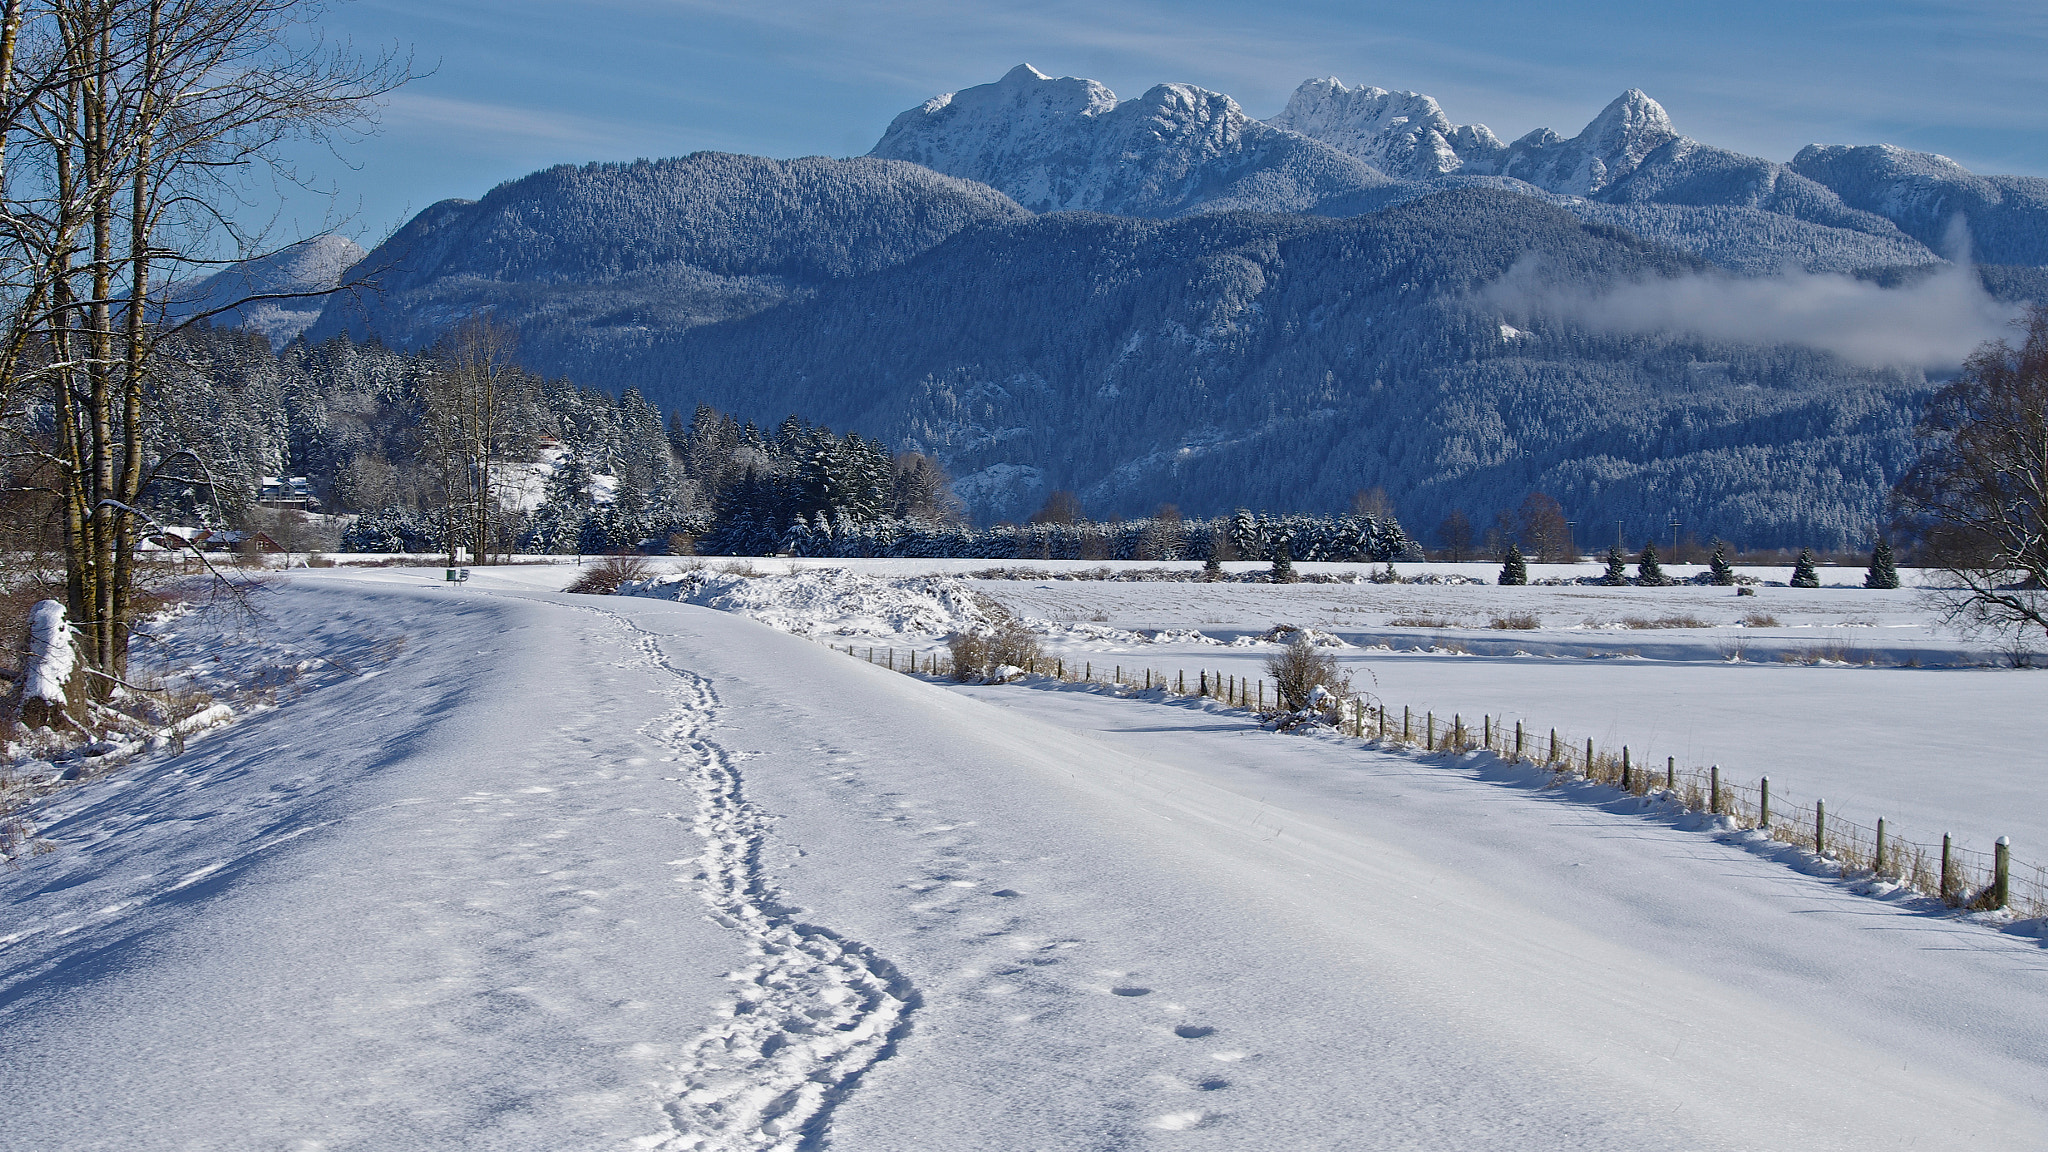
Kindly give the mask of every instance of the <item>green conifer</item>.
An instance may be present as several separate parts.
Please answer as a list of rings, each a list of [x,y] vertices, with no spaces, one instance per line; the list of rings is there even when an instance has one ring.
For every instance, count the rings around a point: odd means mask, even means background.
[[[1718,586],[1729,586],[1735,584],[1735,573],[1726,556],[1726,543],[1717,539],[1713,543],[1713,549],[1709,562],[1709,572],[1711,583]]]
[[[1880,536],[1875,544],[1864,586],[1870,589],[1896,589],[1901,586],[1895,563],[1893,552],[1887,540]]]
[[[1503,561],[1503,565],[1497,583],[1503,586],[1515,586],[1526,585],[1528,581],[1525,558],[1518,545],[1512,543]]]
[[[1276,583],[1291,583],[1296,581],[1297,577],[1291,562],[1291,549],[1287,540],[1283,538],[1275,542],[1273,548],[1271,566],[1271,580]]]
[[[1818,588],[1820,583],[1813,556],[1810,549],[1802,549],[1796,561],[1794,571],[1789,583],[1792,588]]]
[[[1603,585],[1613,587],[1628,585],[1624,559],[1620,545],[1610,545],[1606,558],[1606,569],[1599,582]]]
[[[1665,586],[1671,583],[1670,579],[1663,571],[1653,543],[1647,543],[1639,556],[1636,582],[1642,586]]]

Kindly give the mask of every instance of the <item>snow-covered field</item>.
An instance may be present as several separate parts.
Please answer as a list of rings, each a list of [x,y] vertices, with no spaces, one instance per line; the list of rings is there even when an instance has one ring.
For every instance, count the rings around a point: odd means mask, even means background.
[[[318,570],[279,581],[266,628],[348,652],[269,711],[56,795],[37,816],[56,849],[0,877],[0,1034],[14,1090],[0,1148],[1215,1148],[2038,1148],[2048,1141],[2048,989],[2040,931],[1863,895],[1776,852],[1616,793],[1478,756],[1452,761],[1264,731],[1212,702],[1120,699],[1080,686],[953,686],[872,667],[813,641],[927,649],[968,600],[941,583],[888,591],[822,573],[788,587],[702,581],[689,602],[559,595],[571,569],[485,569],[456,589],[431,570]],[[1270,646],[1228,644],[1283,620],[1334,631],[1395,706],[1470,707],[1729,763],[1773,747],[1793,787],[1822,772],[1831,803],[1937,803],[1910,776],[1966,776],[1972,796],[2006,781],[2008,802],[1944,801],[2026,845],[2046,823],[2025,794],[2039,763],[2020,734],[2045,682],[2029,671],[1931,665],[1937,653],[1988,655],[1930,629],[1914,595],[1771,589],[1738,605],[1779,615],[1779,626],[1739,629],[1728,589],[1660,589],[1567,600],[1578,588],[1108,584],[1047,580],[966,584],[1047,627],[1048,648],[1084,662],[1255,671]],[[1736,635],[1800,646],[1854,635],[1875,666],[1728,662],[1718,649]],[[1539,612],[1547,628],[1508,640],[1530,656],[1401,652],[1502,638],[1485,619],[1504,610]],[[1699,614],[1712,628],[1643,630],[1579,627],[1636,611]],[[1225,644],[1140,638],[1139,629],[1197,629]],[[1480,627],[1394,625],[1423,612]]]

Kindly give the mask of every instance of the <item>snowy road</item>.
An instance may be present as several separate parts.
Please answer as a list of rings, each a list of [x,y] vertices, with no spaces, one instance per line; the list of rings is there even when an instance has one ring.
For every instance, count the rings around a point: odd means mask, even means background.
[[[71,793],[44,823],[65,848],[0,879],[0,1045],[15,1093],[0,1148],[564,1148],[1123,1149],[2043,1147],[2048,1137],[2048,955],[2036,941],[1899,913],[1707,838],[1449,767],[1268,734],[1198,709],[1018,688],[951,689],[883,671],[736,617],[667,602],[556,596],[508,585],[449,590],[396,571],[295,577],[277,599],[276,625],[406,640],[402,658]]]

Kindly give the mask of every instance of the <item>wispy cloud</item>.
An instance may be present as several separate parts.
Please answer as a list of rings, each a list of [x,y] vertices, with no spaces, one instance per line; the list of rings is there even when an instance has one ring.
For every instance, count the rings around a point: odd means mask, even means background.
[[[633,126],[566,113],[473,100],[436,96],[414,91],[401,90],[392,96],[382,119],[386,127],[395,130],[418,129],[455,132],[510,141],[580,144],[606,151],[634,136]]]
[[[1563,320],[1605,333],[1682,333],[1717,341],[1759,345],[1789,344],[1828,352],[1860,365],[1952,369],[1983,343],[2008,336],[2019,308],[1990,298],[1969,265],[1949,265],[1912,285],[1890,289],[1845,275],[1790,271],[1770,277],[1743,278],[1717,273],[1643,279],[1594,287],[1560,286],[1551,281],[1539,263],[1527,259],[1478,295],[1479,301],[1517,318],[1533,315]]]

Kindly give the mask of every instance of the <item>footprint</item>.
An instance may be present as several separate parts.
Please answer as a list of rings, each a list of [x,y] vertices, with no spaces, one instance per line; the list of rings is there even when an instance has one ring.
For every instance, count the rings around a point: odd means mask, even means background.
[[[992,892],[991,895],[1004,898],[1016,898],[1021,894],[1013,890],[1005,888]]]
[[[1187,1039],[1197,1039],[1207,1037],[1215,1033],[1215,1028],[1208,1026],[1189,1024],[1185,1024],[1174,1027],[1175,1036]]]
[[[1130,986],[1114,987],[1110,990],[1113,995],[1124,997],[1136,997],[1150,994],[1152,990],[1144,987]]]
[[[1230,1087],[1230,1082],[1222,1079],[1209,1079],[1197,1083],[1196,1088],[1201,1091],[1215,1091]]]

